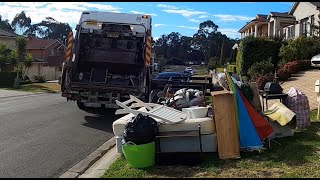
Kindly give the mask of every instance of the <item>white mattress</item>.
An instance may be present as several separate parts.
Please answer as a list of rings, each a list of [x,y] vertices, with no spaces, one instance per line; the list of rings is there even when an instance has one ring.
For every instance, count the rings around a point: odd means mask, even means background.
[[[159,129],[160,132],[177,131],[192,130],[197,129],[199,123],[200,123],[201,129],[201,133],[204,134],[210,134],[215,133],[215,127],[213,119],[209,118],[210,117],[206,117],[204,118],[188,119],[179,123],[175,124],[170,124],[158,123]],[[127,121],[131,119],[135,115],[131,114],[127,114],[129,115],[124,116],[113,122],[113,131],[116,137],[117,136],[123,136],[123,135]],[[145,108],[141,108],[140,110],[145,110]],[[156,118],[155,120],[159,122]]]
[[[175,137],[173,138],[161,138],[160,141],[161,152],[200,152],[199,141],[198,137]],[[210,135],[205,135],[201,136],[202,144],[202,148],[203,152],[217,152],[217,139],[216,134],[208,134]],[[118,153],[122,153],[122,145],[121,140],[122,142],[123,137],[117,135],[116,140],[116,148]]]

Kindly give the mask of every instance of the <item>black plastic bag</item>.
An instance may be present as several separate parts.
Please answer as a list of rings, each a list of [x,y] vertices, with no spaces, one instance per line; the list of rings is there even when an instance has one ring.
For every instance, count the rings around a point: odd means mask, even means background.
[[[138,115],[134,117],[126,124],[124,132],[124,138],[125,142],[132,142],[136,144],[137,145],[149,143],[153,141],[155,141],[156,133],[157,135],[158,129],[157,122],[152,118],[148,116],[145,116],[141,114],[138,114]]]

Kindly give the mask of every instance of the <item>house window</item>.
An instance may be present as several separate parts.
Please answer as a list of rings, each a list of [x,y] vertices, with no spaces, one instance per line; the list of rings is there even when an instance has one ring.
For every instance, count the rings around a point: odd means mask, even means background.
[[[315,19],[313,14],[311,17],[310,31],[310,35],[313,36],[314,34],[314,27],[313,26],[315,22],[314,23]]]
[[[49,52],[49,56],[54,56],[55,54],[55,49],[50,49]]]
[[[288,26],[288,37],[289,39],[294,37],[295,35],[294,30],[294,26],[290,26],[289,28]]]
[[[305,18],[301,20],[301,35],[307,36],[307,24],[308,18]]]

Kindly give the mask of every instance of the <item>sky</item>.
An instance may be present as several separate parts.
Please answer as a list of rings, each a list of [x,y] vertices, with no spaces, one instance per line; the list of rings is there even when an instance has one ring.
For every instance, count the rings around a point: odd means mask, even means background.
[[[200,23],[211,19],[215,24],[219,26],[218,31],[219,31],[231,38],[240,38],[240,33],[237,31],[242,28],[245,24],[255,18],[256,14],[268,14],[271,12],[289,12],[294,2],[0,2],[0,13],[2,20],[7,19],[11,22],[16,14],[25,11],[26,15],[31,18],[32,24],[40,22],[49,16],[59,21],[68,23],[74,30],[80,18],[81,12],[89,10],[141,14],[148,14],[152,16],[152,34],[155,39],[164,34],[168,34],[172,32],[178,32],[182,35],[187,36],[192,36],[197,32]]]

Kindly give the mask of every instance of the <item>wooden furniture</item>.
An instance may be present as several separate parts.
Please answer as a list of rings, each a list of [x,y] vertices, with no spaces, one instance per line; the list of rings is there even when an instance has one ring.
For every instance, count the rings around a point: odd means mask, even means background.
[[[216,128],[218,147],[218,153],[220,159],[229,159],[240,158],[240,145],[239,134],[237,126],[236,112],[235,107],[235,100],[233,96],[230,92],[226,91],[220,91],[216,92],[212,92],[213,103],[214,113],[214,117]]]

